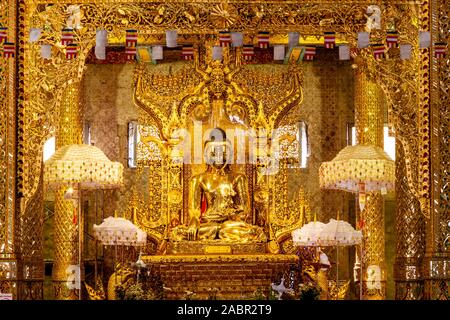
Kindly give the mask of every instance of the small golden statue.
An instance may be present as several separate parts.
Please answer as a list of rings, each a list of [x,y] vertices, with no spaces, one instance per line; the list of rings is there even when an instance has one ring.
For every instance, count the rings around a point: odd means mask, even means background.
[[[244,242],[262,242],[267,240],[262,228],[246,222],[250,215],[250,202],[246,175],[233,173],[230,166],[232,153],[230,142],[226,139],[225,132],[219,128],[213,128],[205,145],[205,158],[207,166],[206,171],[192,177],[190,181],[189,196],[189,226],[178,226],[173,229],[171,238],[175,241],[186,240],[209,240],[220,239],[224,241],[243,243]]]

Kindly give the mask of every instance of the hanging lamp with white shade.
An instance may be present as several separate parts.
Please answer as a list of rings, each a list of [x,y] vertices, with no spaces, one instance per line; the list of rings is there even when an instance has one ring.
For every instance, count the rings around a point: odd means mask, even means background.
[[[83,239],[81,223],[82,216],[81,199],[81,190],[110,189],[120,188],[123,184],[123,165],[118,162],[114,162],[110,161],[103,151],[94,146],[83,144],[74,144],[61,147],[44,163],[44,184],[48,190],[56,190],[63,187],[68,187],[72,192],[66,192],[67,197],[78,204],[74,212],[74,220],[78,225],[78,265],[68,267],[76,274],[78,284],[75,288],[79,291],[78,296],[81,300],[81,269],[83,260],[82,257],[82,245]]]
[[[364,207],[366,192],[384,191],[386,192],[394,189],[395,183],[395,163],[383,149],[379,147],[371,145],[357,145],[353,146],[348,146],[339,152],[333,160],[322,163],[319,169],[319,184],[321,189],[337,189],[359,194],[359,203],[362,211]]]
[[[123,185],[123,167],[122,163],[110,161],[103,151],[94,146],[83,144],[76,144],[72,145],[67,145],[59,148],[51,158],[45,162],[44,171],[44,181],[46,186],[51,189],[55,189],[64,186],[79,186],[80,189],[112,189],[117,188]]]

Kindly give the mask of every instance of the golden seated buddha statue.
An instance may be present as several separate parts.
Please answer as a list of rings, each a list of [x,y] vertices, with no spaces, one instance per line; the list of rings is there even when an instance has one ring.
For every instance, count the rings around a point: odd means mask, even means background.
[[[189,224],[175,227],[170,234],[173,241],[192,240],[210,240],[219,239],[223,241],[240,243],[251,242],[266,242],[266,236],[261,228],[246,222],[250,215],[250,202],[246,175],[233,173],[230,164],[231,147],[225,136],[225,132],[217,127],[211,132],[209,140],[205,144],[205,158],[207,166],[206,171],[192,177],[190,181],[189,192]]]

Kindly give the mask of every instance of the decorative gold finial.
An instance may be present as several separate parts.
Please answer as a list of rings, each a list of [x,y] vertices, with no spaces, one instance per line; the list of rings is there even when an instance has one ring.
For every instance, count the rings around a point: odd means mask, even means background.
[[[134,207],[132,209],[132,221],[134,225],[137,225],[137,209],[138,208]]]
[[[300,209],[300,226],[303,226],[304,225],[305,211],[305,207],[303,204]]]
[[[255,126],[258,130],[258,136],[260,135],[260,131],[265,137],[270,131],[270,127],[264,112],[264,108],[262,103],[259,103],[258,106],[258,113],[255,122]]]

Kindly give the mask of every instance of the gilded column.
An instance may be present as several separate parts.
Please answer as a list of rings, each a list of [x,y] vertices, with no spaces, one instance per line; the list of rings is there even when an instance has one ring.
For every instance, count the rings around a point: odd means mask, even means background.
[[[11,293],[14,300],[19,297],[17,282],[20,279],[18,258],[20,251],[20,234],[20,226],[18,223],[18,218],[16,202],[15,181],[17,157],[16,154],[16,135],[17,93],[16,89],[18,85],[16,77],[17,69],[16,59],[12,58],[6,58],[2,56],[0,59],[0,292],[5,293]],[[18,1],[12,0],[0,0],[0,26],[8,28],[7,33],[8,41],[17,43],[17,33],[16,29]],[[16,45],[15,56],[17,57],[18,50]]]
[[[426,169],[430,169],[431,193],[431,211],[430,218],[427,222],[426,249],[423,265],[423,270],[425,283],[424,294],[424,299],[431,299],[448,300],[450,295],[450,188],[450,172],[449,168],[450,158],[450,90],[450,64],[449,53],[448,48],[446,57],[438,59],[432,54],[430,58],[430,98],[431,102],[429,115],[431,143],[429,153],[422,155],[421,160],[427,164]],[[448,0],[429,0],[430,11],[427,16],[430,26],[433,42],[442,41],[448,44],[450,40],[450,35],[448,31],[450,26],[450,6]]]
[[[421,265],[425,250],[425,219],[420,210],[420,204],[416,197],[409,190],[406,172],[405,153],[401,143],[398,139],[396,142],[396,197],[397,201],[396,206],[396,256],[394,268],[395,292],[395,300],[419,300],[423,298],[423,286],[424,286],[421,269]]]
[[[362,213],[362,217],[365,223],[363,235],[363,294],[366,299],[381,299],[385,297],[385,283],[386,278],[385,255],[384,200],[380,192],[367,194],[365,207]],[[355,116],[356,136],[358,144],[368,144],[383,147],[384,105],[384,94],[380,86],[376,83],[368,79],[363,67],[359,66],[356,70],[355,77]]]
[[[75,215],[76,208],[71,200],[65,200],[64,195],[67,190],[67,186],[58,190],[55,195],[54,235],[54,256],[53,275],[52,273],[56,299],[78,299],[78,290],[73,290],[68,288],[67,283],[68,278],[67,269],[70,265],[79,265],[78,221],[76,221],[78,215]],[[80,83],[76,82],[67,86],[64,91],[60,108],[59,127],[56,138],[57,148],[71,144],[78,144],[82,143],[82,130],[80,109],[79,88]]]

